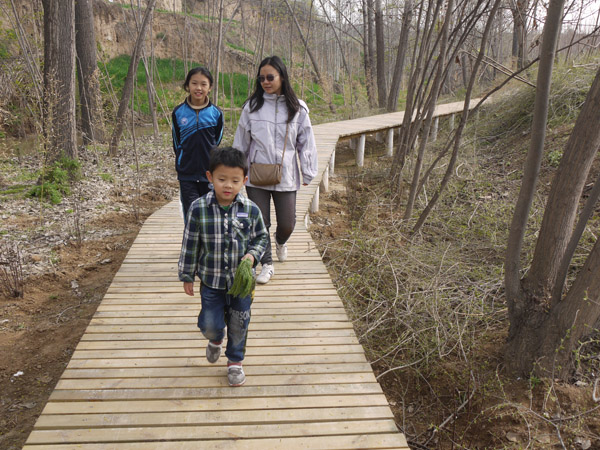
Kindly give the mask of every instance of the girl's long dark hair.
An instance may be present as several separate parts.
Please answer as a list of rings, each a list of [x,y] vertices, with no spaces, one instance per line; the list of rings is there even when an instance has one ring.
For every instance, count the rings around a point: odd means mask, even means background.
[[[258,80],[258,76],[262,67],[266,65],[269,65],[276,69],[281,79],[282,95],[284,95],[288,112],[288,118],[287,122],[290,122],[299,110],[301,105],[291,85],[288,75],[286,67],[280,57],[274,55],[274,56],[267,57],[261,61],[257,71],[257,77],[255,80],[255,87],[254,91],[247,101],[250,107],[250,112],[258,111],[264,105],[264,97],[263,99],[264,90],[261,84]]]

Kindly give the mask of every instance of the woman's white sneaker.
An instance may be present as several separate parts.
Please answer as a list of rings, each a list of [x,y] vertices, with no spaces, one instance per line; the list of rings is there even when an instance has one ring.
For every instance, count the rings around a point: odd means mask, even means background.
[[[260,284],[265,284],[269,282],[274,273],[274,266],[271,264],[263,264],[262,267],[260,274],[256,277],[256,282]]]
[[[286,243],[280,245],[275,238],[276,248],[276,252],[279,262],[283,262],[287,259],[287,255],[288,251]]]

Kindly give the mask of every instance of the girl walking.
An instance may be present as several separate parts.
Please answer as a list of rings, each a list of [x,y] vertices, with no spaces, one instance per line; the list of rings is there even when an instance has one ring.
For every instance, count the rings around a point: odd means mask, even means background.
[[[305,102],[298,99],[291,85],[285,65],[279,56],[272,56],[264,59],[259,66],[254,91],[244,105],[234,139],[233,147],[242,150],[248,157],[249,167],[252,163],[271,164],[281,164],[281,182],[267,186],[253,184],[251,169],[250,179],[246,186],[247,196],[260,208],[267,230],[270,230],[270,203],[272,198],[275,208],[277,226],[274,236],[278,261],[283,262],[287,257],[287,241],[294,230],[296,217],[296,194],[301,184],[307,186],[317,174],[317,151],[308,108]],[[256,280],[260,284],[268,283],[274,273],[271,239],[261,260],[262,268]]]
[[[184,102],[177,106],[172,113],[172,123],[173,145],[177,175],[180,186],[180,198],[183,211],[184,221],[187,222],[187,214],[190,206],[193,201],[209,192],[209,181],[206,175],[209,165],[209,157],[211,150],[220,144],[223,133],[223,114],[220,109],[211,103],[208,96],[212,88],[213,78],[209,70],[203,67],[195,67],[189,71],[183,84],[184,90],[189,94]]]

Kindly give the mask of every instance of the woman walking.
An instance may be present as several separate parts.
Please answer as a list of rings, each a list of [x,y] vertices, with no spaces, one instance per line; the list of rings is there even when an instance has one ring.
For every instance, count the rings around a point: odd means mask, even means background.
[[[251,167],[249,181],[246,186],[247,196],[260,207],[267,230],[270,230],[270,203],[272,197],[276,212],[277,226],[274,236],[278,261],[283,262],[287,257],[287,241],[294,230],[296,217],[296,194],[301,184],[307,186],[317,174],[317,151],[308,108],[305,102],[298,99],[292,88],[285,65],[279,56],[272,56],[264,59],[259,66],[254,91],[244,105],[234,139],[233,147],[240,149],[247,155],[249,164],[272,164],[281,166],[281,180],[267,186],[253,178],[253,172]],[[274,274],[271,239],[261,260],[262,268],[256,281],[262,284],[267,283]]]

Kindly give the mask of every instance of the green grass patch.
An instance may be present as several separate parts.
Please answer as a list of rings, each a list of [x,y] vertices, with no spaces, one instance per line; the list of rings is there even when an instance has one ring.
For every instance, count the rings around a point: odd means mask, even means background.
[[[114,178],[112,174],[106,173],[100,173],[98,174],[101,179],[106,182],[112,183],[114,182]]]
[[[33,198],[34,197],[44,199],[49,201],[53,204],[60,204],[64,195],[70,195],[70,182],[78,180],[81,176],[80,171],[81,166],[79,161],[63,156],[51,166],[43,169],[39,175],[39,184],[30,189],[26,195]]]
[[[176,59],[157,59],[154,74],[154,84],[157,94],[165,108],[169,111],[182,102],[186,95],[182,85],[187,74],[183,61]],[[246,74],[232,73],[221,73],[219,83],[219,89],[220,107],[241,107],[248,96],[248,78]],[[122,55],[109,61],[106,66],[113,88],[120,96],[128,70],[130,62],[130,56]],[[143,64],[140,60],[136,74],[136,85],[134,109],[144,114],[150,114],[146,85],[147,78]],[[187,65],[188,70],[197,66],[206,66],[198,61]],[[106,85],[102,87],[105,94],[110,90]],[[213,86],[213,94],[216,87]],[[233,103],[231,101],[233,91]]]
[[[9,196],[20,195],[24,193],[26,191],[31,188],[31,185],[13,185],[0,191],[0,195],[5,196]]]

